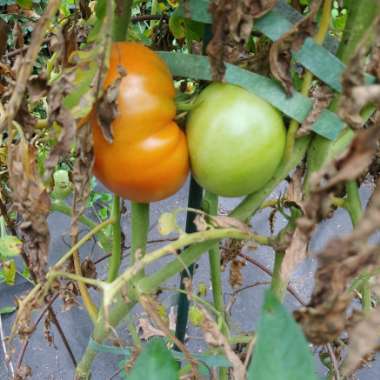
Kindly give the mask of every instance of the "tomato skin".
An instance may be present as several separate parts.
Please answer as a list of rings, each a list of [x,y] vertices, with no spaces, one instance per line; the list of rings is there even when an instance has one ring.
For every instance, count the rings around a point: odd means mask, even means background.
[[[212,83],[200,94],[188,119],[186,128],[192,173],[199,184],[209,191],[222,196],[231,197],[242,196],[253,192],[264,186],[274,173],[282,158],[286,140],[286,131],[280,114],[268,103],[242,88],[238,86],[224,83]]]
[[[125,68],[127,75],[121,80],[117,102],[118,108],[118,115],[112,123],[113,142],[109,143],[105,140],[94,111],[90,121],[93,130],[95,159],[94,168],[94,174],[108,189],[121,196],[136,202],[144,203],[161,200],[168,197],[178,191],[185,181],[189,170],[188,153],[186,139],[184,134],[173,120],[176,112],[174,100],[175,91],[171,75],[164,62],[150,49],[140,44],[128,42],[119,42],[112,45],[109,69],[103,85],[108,88],[119,76],[118,71],[118,64]]]

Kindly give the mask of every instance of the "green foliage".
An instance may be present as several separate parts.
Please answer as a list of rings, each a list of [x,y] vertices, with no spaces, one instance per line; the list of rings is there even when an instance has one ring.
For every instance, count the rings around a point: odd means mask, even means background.
[[[171,353],[167,348],[163,340],[156,338],[150,341],[139,355],[133,368],[128,374],[123,374],[124,379],[129,380],[139,380],[143,379],[156,380],[178,380],[178,364]]]
[[[252,362],[248,370],[248,380],[317,380],[314,368],[312,355],[309,349],[303,333],[285,308],[270,291],[267,291],[257,332],[257,340],[253,354]]]

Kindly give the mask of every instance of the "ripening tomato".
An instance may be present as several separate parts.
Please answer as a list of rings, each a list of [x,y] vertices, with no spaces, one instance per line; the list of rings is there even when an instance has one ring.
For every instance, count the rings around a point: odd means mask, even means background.
[[[192,172],[198,183],[206,189],[218,195],[231,197],[245,195],[253,192],[264,186],[274,173],[282,158],[286,140],[286,131],[280,114],[268,103],[242,88],[235,85],[220,83],[212,83],[199,96],[189,116],[186,129]]]
[[[103,86],[108,87],[119,77],[118,66],[124,67],[126,74],[121,81],[117,100],[118,114],[111,126],[113,134],[113,143],[107,142],[103,135],[94,111],[91,118],[91,124],[93,129],[95,158],[94,173],[105,186],[115,193],[130,200],[143,203],[161,200],[175,193],[183,184],[188,174],[189,166],[187,145],[185,135],[173,120],[175,116],[176,110],[174,101],[175,91],[171,75],[165,63],[151,50],[138,43],[124,42],[119,42],[112,45],[109,69]]]

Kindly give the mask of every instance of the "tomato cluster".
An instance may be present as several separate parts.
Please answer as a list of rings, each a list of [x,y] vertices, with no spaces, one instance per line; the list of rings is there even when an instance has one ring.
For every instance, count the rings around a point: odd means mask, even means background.
[[[260,189],[273,175],[282,158],[286,136],[285,128],[280,114],[266,102],[240,87],[231,84],[215,83],[207,87],[199,96],[194,107],[189,116],[186,129],[187,143],[185,135],[173,120],[176,112],[174,100],[175,92],[171,75],[165,64],[154,52],[140,44],[123,42],[113,44],[108,73],[103,86],[108,87],[119,77],[118,65],[123,66],[127,74],[121,81],[117,100],[118,114],[112,125],[113,143],[106,142],[94,111],[91,121],[93,129],[95,158],[94,173],[109,189],[121,196],[137,202],[148,202],[161,200],[175,193],[183,184],[188,174],[190,157],[192,172],[195,178],[205,189],[222,196],[241,196]]]

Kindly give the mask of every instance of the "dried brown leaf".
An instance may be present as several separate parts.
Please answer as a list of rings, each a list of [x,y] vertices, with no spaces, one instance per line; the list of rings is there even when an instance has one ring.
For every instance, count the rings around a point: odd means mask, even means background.
[[[25,380],[31,377],[32,375],[32,370],[29,366],[25,365],[21,365],[16,371],[15,376],[15,380]]]
[[[36,276],[40,281],[44,281],[47,265],[49,241],[50,236],[47,222],[47,218],[50,210],[50,199],[46,190],[39,176],[36,164],[36,150],[23,139],[16,145],[10,144],[8,154],[9,183],[12,189],[11,195],[14,209],[21,215],[21,222],[18,227],[19,231],[19,235],[23,242],[23,247],[29,262],[29,268]]]
[[[365,63],[370,49],[373,45],[370,38],[371,34],[376,35],[375,46],[380,45],[380,17],[377,17],[365,36],[360,43],[354,55],[348,64],[345,71],[342,76],[342,83],[343,89],[338,112],[339,116],[355,129],[363,127],[364,121],[359,113],[366,104],[371,103],[380,104],[380,85],[375,84],[366,86],[364,77],[366,64]],[[379,58],[375,53],[371,71],[377,73],[375,68]]]
[[[356,325],[350,333],[350,338],[348,350],[348,354],[344,362],[342,370],[343,376],[348,376],[360,365],[362,358],[371,353],[380,345],[380,308],[379,306],[374,309],[361,321]]]
[[[30,102],[34,103],[38,101],[47,95],[50,88],[46,75],[47,74],[43,72],[38,75],[35,75],[31,76],[29,80],[27,85],[29,98]]]
[[[230,268],[229,278],[229,282],[230,286],[234,289],[241,287],[243,284],[243,276],[241,270],[245,265],[245,262],[239,259],[236,258],[232,260]]]
[[[289,247],[285,251],[285,255],[281,267],[281,271],[280,275],[284,283],[288,283],[293,272],[296,268],[307,256],[307,250],[309,241],[308,236],[303,233],[298,227],[293,234]]]
[[[213,17],[213,37],[207,47],[207,53],[211,62],[213,80],[222,80],[225,72],[225,66],[224,61],[235,62],[240,56],[244,50],[245,43],[251,34],[254,19],[262,16],[275,6],[276,0],[214,0],[210,5],[209,10]]]
[[[247,224],[246,224],[235,218],[227,216],[221,215],[213,217],[212,218],[212,222],[215,227],[222,228],[234,228],[239,230],[243,232],[250,232],[250,229]]]
[[[7,38],[9,29],[8,25],[4,20],[0,18],[0,60],[7,49]]]
[[[98,100],[96,110],[97,114],[97,118],[102,131],[103,135],[107,142],[111,144],[113,140],[112,122],[118,115],[118,109],[117,100],[119,93],[119,89],[121,81],[126,74],[125,70],[120,66],[118,67],[120,76],[107,88],[101,98]]]
[[[314,185],[317,184],[315,188],[318,188],[320,192],[329,189],[344,181],[356,179],[360,175],[369,167],[376,152],[378,141],[380,137],[380,119],[377,125],[374,126],[365,130],[358,131],[347,152],[342,157],[335,160],[324,170],[317,173],[311,180]],[[318,187],[318,181],[322,182]]]
[[[140,333],[140,338],[144,340],[148,340],[152,337],[159,336],[164,337],[165,333],[159,329],[153,326],[149,320],[145,318],[140,318],[138,321],[137,325]]]
[[[209,224],[207,223],[204,215],[197,214],[193,222],[197,229],[197,231],[205,231],[209,228]]]
[[[292,58],[292,51],[296,51],[300,49],[307,37],[311,37],[314,34],[316,27],[315,17],[321,4],[321,0],[314,0],[310,7],[310,13],[302,19],[296,23],[290,31],[286,33],[279,39],[272,44],[269,58],[271,71],[274,77],[279,80],[287,94],[290,95],[293,87],[290,72],[291,56]]]
[[[223,348],[225,354],[228,359],[232,365],[232,379],[237,380],[246,380],[246,371],[244,365],[240,359],[235,353],[231,347],[227,339],[220,331],[217,325],[213,319],[207,311],[203,306],[199,305],[199,308],[203,314],[204,318],[201,327],[203,331],[205,337],[205,341],[210,345]]]
[[[311,110],[306,118],[300,127],[297,132],[298,137],[304,136],[311,133],[311,130],[313,125],[320,115],[322,111],[328,107],[332,99],[333,95],[332,91],[326,86],[318,86],[313,88],[311,92],[311,96],[313,100],[313,105]]]
[[[306,308],[303,308],[295,312],[295,318],[302,325],[305,335],[312,343],[319,344],[330,342],[337,338],[347,326],[348,322],[347,310],[353,298],[352,292],[349,292],[349,286],[352,280],[363,270],[369,270],[380,264],[380,248],[375,246],[369,246],[365,244],[359,244],[354,240],[352,235],[348,235],[347,237],[335,239],[329,242],[323,252],[318,255],[319,263],[315,276],[315,285],[310,302]]]

